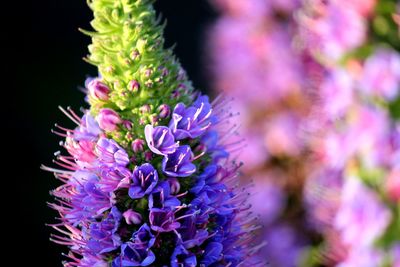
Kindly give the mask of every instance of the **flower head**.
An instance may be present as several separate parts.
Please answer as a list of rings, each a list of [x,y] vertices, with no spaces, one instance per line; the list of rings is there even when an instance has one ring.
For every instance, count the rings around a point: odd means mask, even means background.
[[[231,147],[224,145],[219,138],[225,134],[219,123],[228,123],[224,100],[218,99],[211,104],[207,97],[194,92],[184,72],[169,50],[163,50],[162,28],[157,26],[155,12],[149,1],[127,0],[120,3],[118,7],[108,1],[94,0],[88,3],[94,11],[94,28],[103,34],[94,34],[89,59],[97,64],[101,76],[88,82],[88,99],[91,106],[82,118],[69,110],[63,112],[79,126],[73,130],[64,129],[62,135],[68,139],[65,145],[71,156],[58,156],[56,163],[66,169],[44,168],[55,173],[62,185],[52,192],[57,200],[51,206],[60,213],[59,223],[53,225],[60,234],[52,236],[52,241],[69,247],[68,261],[64,263],[64,267],[143,266],[236,266],[250,262],[257,247],[252,249],[255,215],[243,220],[244,211],[248,210],[249,205],[244,205],[246,193],[237,186],[236,175],[239,165],[228,160]],[[129,23],[140,18],[141,23]],[[261,261],[254,266],[264,266]]]

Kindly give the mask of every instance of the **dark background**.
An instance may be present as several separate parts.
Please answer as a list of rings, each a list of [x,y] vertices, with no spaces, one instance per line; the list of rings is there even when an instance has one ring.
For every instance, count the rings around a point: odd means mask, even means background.
[[[55,123],[71,127],[74,125],[58,110],[57,106],[70,106],[77,110],[84,104],[83,95],[78,89],[88,75],[94,76],[97,72],[95,68],[80,59],[86,55],[90,38],[79,33],[77,27],[90,29],[89,22],[93,17],[84,0],[42,0],[35,1],[15,2],[12,7],[2,9],[3,13],[11,15],[5,26],[6,34],[2,34],[2,43],[8,47],[2,50],[3,58],[9,58],[3,72],[2,105],[4,109],[2,117],[2,151],[6,170],[2,174],[3,208],[2,221],[5,226],[2,231],[7,237],[3,242],[7,242],[6,246],[11,251],[0,262],[0,266],[6,266],[3,261],[6,257],[14,263],[8,266],[61,266],[63,248],[49,241],[50,229],[44,224],[54,222],[55,213],[45,203],[52,200],[48,193],[59,184],[50,173],[39,170],[41,163],[52,166],[53,153],[61,148],[57,144],[62,139],[49,132]],[[165,35],[167,47],[176,44],[175,52],[197,88],[208,88],[207,76],[204,70],[204,35],[206,28],[216,16],[206,0],[157,0],[156,8],[168,22]]]

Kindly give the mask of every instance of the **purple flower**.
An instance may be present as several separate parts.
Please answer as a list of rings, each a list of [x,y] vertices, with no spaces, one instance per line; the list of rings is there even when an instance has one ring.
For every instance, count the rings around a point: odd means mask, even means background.
[[[306,242],[306,239],[298,233],[294,227],[288,224],[280,222],[280,223],[273,225],[269,226],[267,231],[264,235],[264,239],[270,244],[275,244],[268,247],[268,245],[264,247],[263,252],[265,256],[270,262],[272,266],[282,267],[293,266],[298,266],[300,257],[304,251],[304,247]]]
[[[218,145],[218,143],[219,137],[217,132],[215,131],[207,131],[201,138],[201,143],[205,146],[207,151],[211,154],[213,164],[214,163],[216,163],[220,161],[229,157],[229,153],[227,152],[225,147]]]
[[[164,126],[158,126],[154,128],[152,125],[146,125],[145,130],[145,135],[147,143],[151,151],[156,154],[163,155],[174,153],[179,145],[175,140],[174,136],[169,128]]]
[[[205,250],[205,253],[201,262],[205,267],[207,267],[221,260],[222,256],[223,246],[221,243],[217,242],[212,242],[208,244]]]
[[[80,126],[74,132],[74,139],[78,141],[85,140],[89,141],[93,141],[97,140],[97,139],[101,133],[102,132],[98,124],[93,117],[89,114],[86,114],[82,117]]]
[[[178,245],[175,249],[171,257],[171,267],[193,267],[197,266],[197,261],[196,256],[192,253],[186,250],[182,245]]]
[[[193,106],[186,108],[184,104],[180,103],[175,106],[171,120],[169,126],[174,134],[177,141],[178,140],[189,138],[195,138],[200,136],[210,127],[211,123],[210,119],[211,117],[212,109],[207,96],[201,96],[194,102]]]
[[[191,163],[192,155],[191,150],[189,146],[185,145],[186,146],[181,146],[172,154],[165,156],[162,162],[162,169],[165,174],[171,177],[186,177],[192,175],[196,170],[196,166]]]
[[[105,219],[100,222],[95,222],[91,224],[88,229],[84,229],[83,233],[86,233],[88,239],[87,244],[87,250],[92,253],[99,254],[107,253],[116,249],[120,246],[121,242],[120,238],[116,233],[118,229],[120,220],[121,220],[122,216],[116,207],[112,207],[111,211]]]
[[[123,148],[118,145],[115,141],[111,139],[102,138],[98,140],[96,148],[97,155],[101,163],[107,166],[126,166],[129,162],[128,154],[126,152]]]
[[[104,192],[112,192],[119,188],[126,187],[128,187],[132,174],[128,168],[120,166],[117,166],[113,167],[103,167],[100,173],[101,178],[99,182],[99,188]]]
[[[105,262],[100,256],[89,254],[91,253],[85,253],[87,254],[83,254],[82,259],[80,259],[79,264],[80,267],[107,267],[109,266],[107,262]]]
[[[179,200],[175,197],[171,195],[169,182],[165,181],[162,181],[157,187],[149,197],[149,208],[155,208],[174,207],[178,206],[181,204]]]
[[[118,113],[111,109],[107,108],[102,108],[96,118],[99,124],[100,128],[104,130],[109,132],[114,131],[117,129],[117,125],[122,123],[123,122]]]
[[[209,236],[207,229],[197,229],[196,224],[202,221],[197,221],[197,215],[201,213],[201,210],[197,209],[189,209],[186,214],[182,216],[181,227],[177,230],[180,235],[180,240],[184,248],[188,249],[192,248],[196,246],[200,246]]]
[[[168,208],[158,209],[160,208],[151,208],[149,218],[151,226],[151,229],[158,232],[169,232],[174,230],[180,227],[180,223],[175,220],[175,213],[172,209]]]
[[[156,258],[154,254],[150,249],[154,244],[155,238],[147,224],[143,224],[138,231],[133,234],[131,240],[121,246],[121,255],[115,259],[112,263],[112,267],[117,267],[140,266],[147,266],[154,262]]]
[[[69,182],[69,186],[75,187],[74,191],[70,198],[71,204],[71,208],[67,214],[66,213],[66,218],[72,223],[76,225],[82,221],[92,216],[97,217],[105,211],[111,207],[110,199],[110,195],[100,190],[99,182],[99,178],[93,173],[86,171],[76,171]],[[64,196],[65,191],[61,191],[59,192],[54,192],[55,195],[62,194],[59,196]]]
[[[133,184],[129,187],[129,195],[132,199],[136,199],[141,198],[145,195],[150,194],[157,184],[158,180],[158,173],[151,164],[146,163],[138,167],[136,167],[133,173],[132,180]]]

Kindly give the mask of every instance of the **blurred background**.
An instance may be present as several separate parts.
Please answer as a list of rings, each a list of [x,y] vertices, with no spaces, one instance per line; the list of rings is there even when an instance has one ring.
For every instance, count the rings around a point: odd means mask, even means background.
[[[55,213],[45,203],[52,200],[48,193],[58,185],[52,174],[39,170],[41,164],[52,165],[53,153],[61,149],[58,144],[61,139],[49,132],[55,123],[71,127],[71,123],[58,109],[59,104],[64,107],[70,106],[77,110],[84,104],[83,95],[79,90],[87,76],[96,76],[96,69],[83,61],[82,57],[86,55],[90,39],[79,32],[78,27],[90,29],[91,12],[84,1],[58,0],[14,2],[13,7],[3,9],[14,14],[10,22],[18,20],[21,27],[10,28],[2,42],[11,46],[5,51],[4,56],[10,56],[11,65],[7,65],[4,80],[10,82],[9,87],[2,89],[7,92],[7,101],[5,101],[6,122],[3,133],[7,133],[5,152],[7,159],[5,167],[11,170],[11,175],[2,175],[6,183],[3,188],[6,198],[4,203],[6,210],[2,218],[7,220],[7,224],[11,224],[11,229],[6,228],[5,233],[9,238],[8,247],[16,267],[37,264],[43,267],[48,266],[61,266],[63,248],[49,241],[50,229],[44,224],[54,222]],[[206,27],[216,16],[207,1],[168,0],[170,1],[157,1],[156,8],[168,22],[165,34],[167,47],[176,43],[175,52],[197,88],[208,88],[208,82],[201,65],[203,54],[201,41]]]

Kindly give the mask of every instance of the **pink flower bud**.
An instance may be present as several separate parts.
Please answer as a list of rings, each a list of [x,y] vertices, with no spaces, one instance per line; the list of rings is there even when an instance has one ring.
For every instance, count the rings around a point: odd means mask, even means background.
[[[168,181],[170,185],[171,194],[174,195],[179,193],[180,189],[180,184],[177,178],[170,178]]]
[[[105,84],[101,82],[97,79],[93,79],[87,85],[90,96],[95,99],[105,101],[109,99],[109,94],[110,90]]]
[[[132,150],[136,153],[143,151],[144,141],[145,140],[139,139],[135,139],[132,143]]]
[[[125,120],[123,122],[124,127],[129,130],[131,130],[133,125],[133,123],[131,121]]]
[[[163,105],[160,105],[158,109],[159,113],[159,117],[161,118],[165,118],[170,116],[171,110],[169,106],[165,104],[161,104]]]
[[[136,60],[140,55],[140,54],[138,50],[134,50],[131,54],[130,57],[132,60]]]
[[[159,119],[159,117],[157,116],[151,115],[149,118],[152,124],[155,124]]]
[[[386,187],[390,198],[396,201],[400,201],[400,169],[396,170],[393,170],[389,175],[387,179]]]
[[[100,128],[106,131],[112,131],[116,130],[118,124],[122,123],[122,121],[118,114],[118,113],[111,109],[107,108],[102,108],[96,118],[99,124]]]
[[[124,217],[126,222],[128,225],[135,224],[140,224],[142,221],[142,216],[138,213],[130,209],[123,213],[123,217]]]
[[[144,73],[145,75],[145,77],[150,77],[152,75],[153,71],[153,70],[149,68],[147,69],[146,69]]]
[[[134,80],[133,80],[129,82],[128,89],[133,92],[137,92],[140,88],[140,85],[138,81]]]
[[[150,112],[151,109],[149,105],[146,104],[144,105],[143,106],[139,108],[139,110],[142,114]]]
[[[172,97],[176,99],[180,97],[181,95],[179,91],[178,90],[174,90],[172,93]]]

